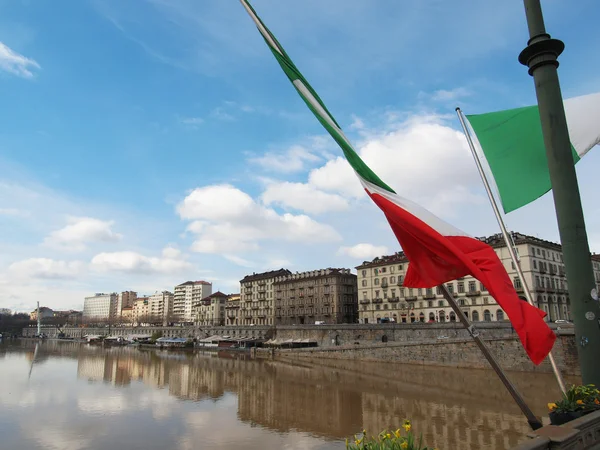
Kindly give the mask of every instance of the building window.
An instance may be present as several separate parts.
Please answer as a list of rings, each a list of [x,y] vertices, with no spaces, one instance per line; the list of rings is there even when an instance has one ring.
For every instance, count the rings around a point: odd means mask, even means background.
[[[504,321],[504,312],[502,310],[498,309],[496,312],[496,315],[497,321]]]
[[[484,313],[484,321],[488,322],[491,321],[491,314],[489,310],[485,310]]]
[[[478,304],[477,303],[477,299],[476,298],[472,298],[471,300],[471,304],[474,305]]]
[[[446,287],[451,295],[454,292],[453,287],[453,283],[448,283],[446,286]]]
[[[476,290],[476,282],[474,281],[469,281],[468,288],[470,293],[471,292],[475,292]]]
[[[379,298],[379,292],[380,292],[379,290],[375,290],[375,298]]]
[[[396,290],[395,289],[391,289],[391,297],[394,298],[395,298],[395,294]]]
[[[537,269],[537,261],[535,260],[533,260],[533,268],[536,269]]]
[[[367,280],[363,279],[362,282],[362,286],[365,287],[367,286]]]
[[[444,302],[445,301],[442,300],[438,301],[438,305],[439,307],[443,307],[444,306]]]
[[[408,293],[409,297],[413,297],[413,288],[409,288],[408,291]]]
[[[396,280],[395,281],[395,276],[391,276],[390,279],[390,284],[394,284]]]
[[[475,322],[479,321],[479,315],[478,310],[477,312],[476,310],[472,312],[472,321]]]
[[[433,307],[433,301],[428,301],[427,304],[428,302],[428,306],[429,308]]]
[[[522,289],[522,286],[521,281],[519,277],[515,277],[513,280],[514,285],[515,289]]]
[[[367,270],[362,270],[362,272],[361,272],[363,277],[366,277],[367,273]]]
[[[393,273],[394,273],[395,269],[394,271],[395,267],[393,266],[390,267],[390,272]]]
[[[367,291],[363,291],[363,299],[365,299],[366,301],[367,297]]]
[[[436,289],[436,294],[438,295],[442,295],[442,291],[440,286],[437,286]]]
[[[418,296],[422,296],[422,288],[418,288],[417,293]]]
[[[539,254],[541,253],[539,248],[537,248],[536,251],[537,251],[537,255],[541,255]]]
[[[460,299],[459,302],[460,306],[465,306],[466,304],[466,303],[465,299]]]
[[[404,288],[401,288],[400,291],[400,297],[403,298],[404,298],[405,294],[405,292]]]
[[[484,304],[488,304],[489,302],[489,301],[488,297],[483,297],[483,302]]]
[[[377,286],[379,285],[379,280],[380,279],[376,278],[374,280],[374,285]]]
[[[464,282],[459,282],[458,285],[458,293],[464,293],[465,291]]]
[[[403,266],[401,263],[399,266],[398,264],[398,268],[400,271],[403,270]]]

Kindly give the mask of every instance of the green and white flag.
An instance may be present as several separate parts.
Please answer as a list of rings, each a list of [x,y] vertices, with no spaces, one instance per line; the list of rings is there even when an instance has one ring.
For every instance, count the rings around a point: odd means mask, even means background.
[[[466,116],[477,137],[496,183],[505,213],[513,211],[539,198],[551,189],[551,185],[539,113],[537,106],[525,107],[482,114]],[[593,147],[600,142],[600,92],[565,100],[564,104],[574,162],[575,164]]]

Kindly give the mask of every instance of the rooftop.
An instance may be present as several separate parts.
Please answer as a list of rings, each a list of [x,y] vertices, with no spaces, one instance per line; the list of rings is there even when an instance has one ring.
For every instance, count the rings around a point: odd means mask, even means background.
[[[256,281],[288,275],[292,274],[288,269],[282,269],[261,273],[254,273],[250,275],[245,276],[240,282],[242,283]]]
[[[177,287],[181,286],[192,285],[212,285],[212,283],[206,281],[200,280],[198,281],[188,281],[181,284],[177,285]]]
[[[301,272],[297,272],[292,274],[286,275],[279,277],[275,280],[275,284],[283,283],[292,281],[314,279],[329,276],[337,276],[348,275],[356,277],[357,276],[351,273],[351,269],[339,268],[327,268],[317,270]]]

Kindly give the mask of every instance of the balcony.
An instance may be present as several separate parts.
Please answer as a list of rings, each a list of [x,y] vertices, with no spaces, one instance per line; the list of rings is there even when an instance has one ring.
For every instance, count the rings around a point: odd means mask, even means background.
[[[381,286],[383,288],[388,288],[388,282],[386,281],[382,281]]]
[[[364,300],[360,300],[360,304],[369,304],[370,302],[370,300],[366,299],[362,299]]]
[[[408,302],[413,302],[417,300],[417,296],[410,296],[405,298],[405,300]]]
[[[545,268],[540,264],[539,268],[539,272],[541,273],[545,273],[547,272]]]
[[[436,294],[432,293],[428,294],[426,294],[422,297],[425,299],[434,299],[436,298]]]
[[[397,303],[401,300],[397,297],[393,297],[395,298],[389,298],[388,301],[390,303]]]
[[[538,292],[546,292],[546,288],[544,287],[539,287],[539,286],[535,288],[535,291]]]
[[[257,305],[255,305],[250,309],[254,310],[258,310],[259,308],[259,306]]]
[[[465,294],[470,297],[475,297],[481,295],[481,291],[477,290],[475,291],[470,291]]]
[[[383,303],[383,299],[379,298],[375,298],[377,299],[373,299],[372,302],[374,304],[378,304]]]
[[[516,292],[521,293],[525,292],[524,291],[524,290],[523,286],[516,287],[515,285],[515,288]]]

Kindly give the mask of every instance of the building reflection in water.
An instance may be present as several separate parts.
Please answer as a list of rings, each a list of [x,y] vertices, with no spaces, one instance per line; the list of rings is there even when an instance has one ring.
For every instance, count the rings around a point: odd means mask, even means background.
[[[139,382],[158,389],[168,389],[170,394],[182,400],[219,402],[227,392],[237,395],[237,416],[239,420],[279,432],[301,431],[330,440],[344,439],[365,428],[374,434],[385,428],[397,428],[406,417],[412,420],[415,431],[423,433],[425,442],[443,449],[448,448],[496,449],[509,448],[522,440],[529,431],[527,423],[501,384],[490,371],[453,369],[417,366],[394,366],[383,364],[361,364],[350,361],[296,364],[266,360],[251,360],[241,354],[170,353],[162,351],[115,348],[88,351],[89,347],[82,345],[77,351],[79,378],[95,382],[110,383],[117,387]],[[514,373],[510,377],[522,392],[536,414],[545,415],[545,404],[549,398],[556,398],[559,394],[551,375]]]

